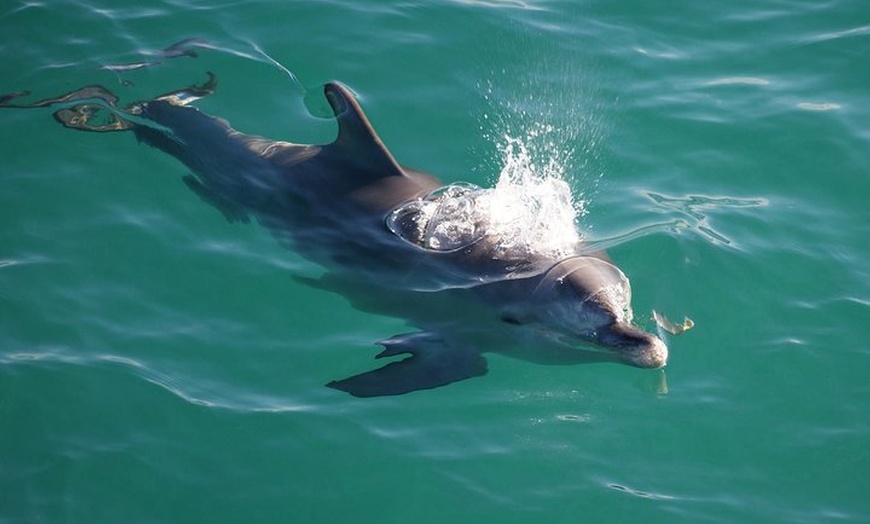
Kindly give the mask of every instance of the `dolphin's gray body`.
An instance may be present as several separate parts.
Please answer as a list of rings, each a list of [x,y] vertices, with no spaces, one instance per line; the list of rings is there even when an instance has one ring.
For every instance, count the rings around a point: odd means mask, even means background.
[[[103,88],[93,87],[31,105],[67,104],[54,117],[68,127],[96,131],[132,130],[138,139],[177,158],[193,173],[184,179],[190,188],[232,220],[247,221],[254,219],[328,270],[324,277],[308,284],[344,294],[357,308],[401,317],[422,330],[380,342],[386,348],[378,357],[411,354],[382,368],[328,384],[358,396],[388,395],[435,387],[486,373],[485,349],[540,362],[576,362],[617,361],[640,367],[659,368],[667,362],[667,348],[659,338],[631,325],[630,290],[626,276],[602,253],[578,254],[558,259],[532,256],[521,262],[530,270],[519,276],[511,272],[517,261],[494,255],[494,246],[485,238],[453,250],[438,251],[414,245],[416,220],[405,220],[399,233],[386,226],[385,219],[396,208],[425,196],[443,185],[432,176],[400,166],[378,137],[353,95],[341,84],[328,83],[323,90],[338,122],[338,138],[327,145],[300,145],[245,135],[232,129],[225,121],[208,116],[186,104],[211,92],[213,84],[183,90],[131,106],[123,112],[114,108],[116,98]],[[112,113],[107,123],[92,125],[94,112],[108,110]],[[9,107],[12,96],[0,101]]]

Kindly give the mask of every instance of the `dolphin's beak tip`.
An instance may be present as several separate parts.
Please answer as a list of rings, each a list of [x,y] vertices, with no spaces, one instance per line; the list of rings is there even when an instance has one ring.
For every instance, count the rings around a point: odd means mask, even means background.
[[[626,323],[616,323],[606,332],[601,342],[612,347],[621,354],[623,361],[637,367],[655,369],[661,368],[666,365],[668,357],[668,349],[666,344],[657,336]]]
[[[629,358],[632,364],[645,368],[654,369],[659,369],[666,366],[668,358],[668,347],[658,336],[645,332],[645,336],[643,342],[637,345]]]
[[[654,335],[651,335],[651,339],[649,347],[645,352],[648,356],[649,368],[658,369],[666,366],[668,358],[668,347],[660,338]]]

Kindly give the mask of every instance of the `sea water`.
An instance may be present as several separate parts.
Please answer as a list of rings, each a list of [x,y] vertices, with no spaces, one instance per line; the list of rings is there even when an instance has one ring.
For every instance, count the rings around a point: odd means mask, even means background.
[[[379,399],[355,399],[323,384],[374,368],[378,340],[413,330],[400,319],[360,312],[340,296],[304,283],[320,270],[254,225],[231,224],[179,182],[184,166],[122,133],[90,134],[61,129],[48,109],[0,110],[0,418],[0,521],[7,522],[659,522],[867,522],[870,509],[868,388],[870,304],[868,181],[867,11],[862,2],[610,3],[554,1],[317,2],[85,2],[8,2],[0,8],[0,94],[29,90],[34,101],[98,83],[119,95],[123,106],[218,76],[218,92],[196,104],[243,132],[301,143],[329,143],[336,131],[315,88],[337,78],[353,88],[381,137],[402,164],[487,190],[505,184],[504,171],[535,180],[501,206],[509,232],[518,210],[547,207],[552,220],[534,221],[529,238],[505,232],[506,241],[565,237],[545,230],[564,227],[607,252],[632,281],[635,323],[653,330],[652,310],[696,321],[692,331],[669,338],[670,364],[661,372],[610,364],[547,366],[490,354],[488,375],[437,389]],[[159,52],[189,37],[210,43],[191,56],[162,57]],[[121,71],[103,66],[147,62],[161,64]]]

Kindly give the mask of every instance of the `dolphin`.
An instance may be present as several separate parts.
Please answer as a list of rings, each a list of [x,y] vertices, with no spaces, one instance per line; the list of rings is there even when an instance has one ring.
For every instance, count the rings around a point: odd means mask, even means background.
[[[351,90],[336,81],[322,87],[338,125],[337,139],[325,145],[299,144],[244,134],[189,104],[215,91],[217,80],[211,72],[207,82],[119,108],[118,97],[98,84],[28,105],[14,102],[27,91],[0,97],[0,107],[38,107],[61,105],[53,117],[67,128],[99,132],[130,131],[140,141],[178,159],[191,173],[182,178],[189,188],[234,223],[255,221],[326,270],[319,279],[296,277],[314,287],[343,295],[358,309],[402,318],[418,330],[379,341],[385,349],[376,358],[406,356],[371,371],[331,382],[327,386],[361,397],[392,395],[433,388],[487,373],[487,351],[543,363],[618,362],[643,368],[659,368],[667,364],[668,350],[662,339],[632,324],[630,281],[605,253],[581,245],[566,255],[506,252],[479,216],[461,214],[487,190],[468,185],[445,185],[434,176],[400,165],[381,140]],[[432,205],[453,219],[451,232],[432,232]]]

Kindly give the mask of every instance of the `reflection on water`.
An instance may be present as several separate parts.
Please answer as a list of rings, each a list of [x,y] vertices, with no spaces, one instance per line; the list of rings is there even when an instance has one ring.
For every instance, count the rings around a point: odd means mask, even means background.
[[[585,250],[604,250],[640,238],[660,232],[680,235],[686,231],[697,234],[710,243],[723,246],[734,247],[734,239],[712,225],[710,216],[716,212],[722,213],[737,209],[766,207],[770,202],[764,198],[715,197],[700,195],[672,196],[646,192],[646,194],[654,204],[651,211],[669,215],[668,220],[647,223],[633,228],[627,232],[605,238],[590,240]]]
[[[763,207],[768,205],[767,199],[758,198],[715,197],[699,195],[672,196],[648,192],[647,196],[661,208],[665,211],[675,211],[678,217],[670,223],[673,230],[690,229],[695,231],[714,243],[730,245],[732,240],[712,227],[708,218],[708,214],[713,211],[724,209]]]

